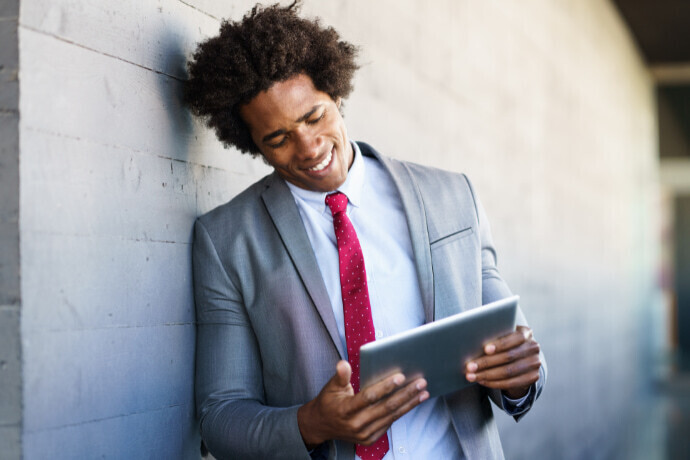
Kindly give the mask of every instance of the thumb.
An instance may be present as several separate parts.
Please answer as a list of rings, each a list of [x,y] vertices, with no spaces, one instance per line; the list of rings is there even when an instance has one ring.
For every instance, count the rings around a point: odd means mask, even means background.
[[[350,386],[350,382],[352,370],[350,365],[346,360],[342,360],[337,363],[336,367],[336,371],[331,381],[335,386],[343,388]]]

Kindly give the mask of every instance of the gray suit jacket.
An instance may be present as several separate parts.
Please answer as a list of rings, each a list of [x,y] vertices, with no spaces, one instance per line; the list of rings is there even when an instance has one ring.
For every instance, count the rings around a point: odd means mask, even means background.
[[[197,318],[196,399],[203,439],[216,458],[309,458],[297,427],[297,407],[314,398],[333,375],[336,363],[345,356],[324,282],[292,195],[283,180],[273,172],[227,203],[199,218],[195,226],[193,250],[194,283]],[[398,188],[407,217],[427,322],[506,297],[511,294],[498,272],[488,222],[472,188],[465,176],[382,157],[364,142],[359,144],[363,154],[375,157],[387,168]],[[475,385],[445,397],[461,447],[468,459],[504,458],[488,397],[501,407],[500,394]],[[353,444],[338,441],[329,442],[329,458],[354,458]],[[534,387],[529,406],[542,389]],[[521,315],[517,324],[527,324]]]

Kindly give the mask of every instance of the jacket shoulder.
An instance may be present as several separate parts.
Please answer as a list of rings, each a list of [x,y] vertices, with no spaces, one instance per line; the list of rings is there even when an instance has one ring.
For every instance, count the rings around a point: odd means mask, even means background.
[[[235,226],[229,224],[240,222],[248,222],[265,212],[265,208],[263,204],[261,196],[263,192],[275,179],[274,174],[269,174],[253,184],[227,202],[198,217],[196,221],[205,227],[209,234],[214,234],[217,230],[226,233]]]
[[[363,154],[369,156],[376,158],[385,165],[395,179],[404,181],[406,176],[411,176],[406,179],[412,179],[419,187],[421,191],[429,190],[434,193],[444,190],[450,190],[452,192],[457,192],[462,190],[471,191],[471,186],[467,177],[464,173],[453,172],[431,166],[423,165],[413,162],[396,159],[383,155],[367,143],[361,142],[357,142]]]
[[[393,159],[382,155],[366,143],[358,143],[363,154],[377,158],[390,173],[402,195],[419,197],[430,238],[432,242],[458,231],[471,227],[476,227],[478,223],[478,208],[474,191],[469,180],[465,174],[441,169],[412,162]],[[412,204],[417,200],[411,200]]]

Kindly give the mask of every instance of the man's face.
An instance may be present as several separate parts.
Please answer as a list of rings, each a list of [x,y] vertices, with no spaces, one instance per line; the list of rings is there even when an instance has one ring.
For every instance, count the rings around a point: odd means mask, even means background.
[[[340,101],[334,102],[328,94],[317,90],[308,76],[301,74],[288,80],[276,83],[266,91],[260,93],[240,109],[240,114],[249,128],[253,140],[267,161],[283,179],[299,187],[309,190],[323,192],[333,191],[344,182],[353,160],[353,152],[348,140],[345,125],[339,110]]]

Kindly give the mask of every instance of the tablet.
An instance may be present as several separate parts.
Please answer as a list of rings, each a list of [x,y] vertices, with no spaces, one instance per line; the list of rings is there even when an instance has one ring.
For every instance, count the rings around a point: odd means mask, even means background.
[[[431,397],[443,395],[463,388],[472,384],[464,378],[464,363],[482,354],[484,345],[487,341],[514,331],[519,297],[514,296],[476,308],[385,338],[363,345],[360,349],[360,389],[396,372],[401,372],[410,380],[423,376],[427,381],[427,390]]]

